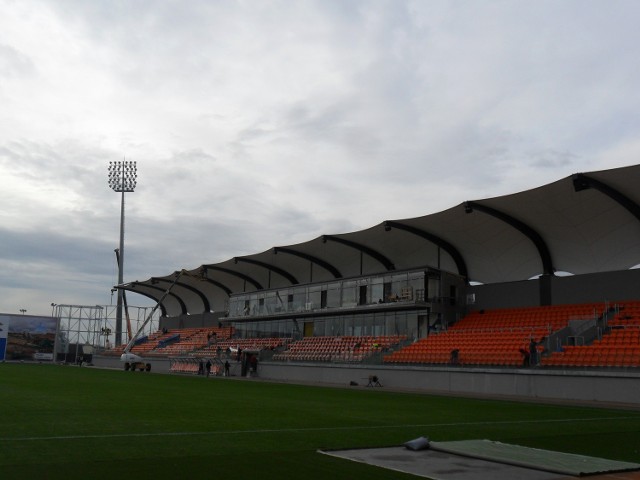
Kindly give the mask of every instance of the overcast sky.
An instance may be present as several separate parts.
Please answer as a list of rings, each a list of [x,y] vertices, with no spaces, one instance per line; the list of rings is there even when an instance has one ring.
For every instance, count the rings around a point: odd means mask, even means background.
[[[162,1],[0,0],[0,312],[50,315],[50,303],[82,305],[111,304],[111,287],[118,282],[114,251],[119,241],[120,195],[108,188],[108,161],[134,160],[139,168],[137,189],[126,196],[125,281],[141,280],[315,238],[320,235],[357,231],[388,220],[426,215],[461,203],[533,188],[576,173],[636,164],[640,158],[640,58],[640,1],[482,1],[320,0]],[[149,305],[147,298],[132,294],[130,305]]]

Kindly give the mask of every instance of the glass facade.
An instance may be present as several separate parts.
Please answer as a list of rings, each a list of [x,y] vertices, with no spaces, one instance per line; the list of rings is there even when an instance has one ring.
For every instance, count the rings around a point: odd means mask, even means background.
[[[230,298],[228,320],[233,324],[239,337],[299,337],[312,334],[316,336],[353,336],[406,335],[409,339],[418,338],[437,315],[441,315],[437,306],[441,304],[456,305],[448,298],[442,297],[441,291],[451,292],[450,286],[460,284],[461,279],[457,276],[430,269],[388,273],[333,281],[329,282],[294,286],[235,295]]]
[[[425,309],[413,311],[384,312],[315,317],[311,319],[291,319],[293,318],[270,320],[248,320],[234,323],[237,335],[242,338],[278,337],[301,338],[304,334],[303,324],[311,322],[313,326],[313,336],[370,336],[393,335],[405,335],[411,339],[418,338],[419,333],[418,324],[418,315],[425,315]]]

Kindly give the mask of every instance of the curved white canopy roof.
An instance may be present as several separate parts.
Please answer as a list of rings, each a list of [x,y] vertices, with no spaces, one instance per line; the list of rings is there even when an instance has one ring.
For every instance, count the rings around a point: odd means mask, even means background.
[[[459,274],[469,281],[489,283],[525,280],[541,274],[553,275],[557,272],[581,274],[628,269],[640,263],[640,164],[616,169],[576,174],[534,189],[500,197],[465,202],[441,212],[421,217],[386,221],[367,229],[355,232],[322,236],[299,244],[277,247],[251,255],[233,258],[217,264],[205,264],[182,277],[163,302],[162,308],[165,315],[194,314],[223,309],[230,294],[359,276],[429,266]],[[175,272],[164,277],[154,277],[142,282],[128,283],[118,287],[158,300],[175,277]]]

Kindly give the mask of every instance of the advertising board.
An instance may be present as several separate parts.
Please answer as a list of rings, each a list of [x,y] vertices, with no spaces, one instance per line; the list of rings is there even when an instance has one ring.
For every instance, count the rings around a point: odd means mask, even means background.
[[[14,315],[0,314],[0,351],[4,342],[4,352],[0,353],[0,357],[4,360],[53,360],[59,321],[59,318],[25,315]]]

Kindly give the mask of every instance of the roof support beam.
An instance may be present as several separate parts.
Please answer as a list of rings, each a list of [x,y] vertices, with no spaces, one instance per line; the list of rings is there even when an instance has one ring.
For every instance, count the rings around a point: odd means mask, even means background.
[[[230,288],[223,284],[215,280],[206,277],[206,271],[205,271],[203,279],[204,282],[211,284],[219,288],[225,292],[227,296],[231,297],[230,296],[232,292]]]
[[[121,288],[124,290],[144,296],[148,298],[149,298],[157,303],[160,297],[156,297],[148,293],[141,292],[131,287],[126,286],[118,287],[117,286],[113,288]],[[167,313],[165,308],[164,305],[160,305],[161,312],[162,316],[167,316]]]
[[[250,283],[254,286],[256,290],[262,290],[263,286],[256,280],[251,277],[240,272],[210,264],[202,265],[202,267],[204,270],[204,275],[206,276],[208,270],[212,270],[217,271],[231,275],[239,278],[245,281]]]
[[[285,247],[274,247],[273,250],[274,254],[285,253],[299,257],[309,261],[313,264],[315,264],[323,268],[332,274],[334,278],[342,278],[342,274],[336,267],[329,263],[315,256],[289,248]]]
[[[405,231],[418,236],[432,243],[446,251],[451,256],[455,263],[459,273],[468,283],[468,271],[464,257],[462,255],[457,248],[442,238],[425,231],[412,226],[395,221],[385,221],[384,224],[385,231],[389,231],[393,228]]]
[[[393,262],[381,253],[371,248],[353,241],[330,235],[322,235],[322,242],[332,241],[338,243],[348,246],[357,250],[361,253],[365,253],[379,262],[384,266],[387,271],[396,270]],[[361,275],[362,273],[362,257],[361,259]]]
[[[516,229],[532,241],[538,251],[542,264],[544,275],[554,275],[555,270],[553,266],[550,251],[546,243],[537,231],[528,225],[512,216],[503,212],[476,202],[468,201],[464,203],[465,213],[471,213],[475,210],[483,212],[500,220]]]
[[[186,305],[180,296],[171,291],[167,294],[176,299],[180,306],[182,314],[187,314],[188,312]],[[146,288],[154,289],[160,291],[164,294],[168,290],[161,287],[156,286],[148,283],[132,282],[133,287],[138,285],[138,284]],[[150,280],[151,283],[157,283],[153,281],[155,280]]]
[[[299,283],[297,279],[292,275],[288,272],[280,268],[270,264],[253,259],[248,258],[244,257],[234,257],[234,261],[236,264],[242,262],[263,267],[269,271],[269,284],[267,288],[270,288],[271,272],[277,273],[286,279],[292,284],[295,285]]]
[[[200,298],[203,303],[204,312],[211,312],[210,304],[207,298],[204,293],[192,286],[181,282],[175,282],[175,285],[184,288],[193,292]],[[152,277],[150,281],[173,283],[173,280],[165,279],[156,277]]]
[[[640,205],[639,205],[618,190],[600,181],[581,173],[577,174],[574,174],[572,178],[575,192],[579,192],[587,189],[592,188],[606,195],[616,202],[632,214],[640,222]]]
[[[163,295],[167,290],[145,282],[139,282],[135,281],[130,283],[119,286],[115,286],[115,288],[121,288],[124,290],[130,291],[147,297],[157,302],[162,298],[162,294],[157,297],[149,293],[147,293],[137,290],[136,287],[145,288],[160,291]],[[178,303],[180,306],[182,314],[187,314],[187,310],[186,306],[181,298],[172,292],[169,292],[169,296],[173,297]],[[167,316],[167,312],[164,305],[160,304],[161,311],[164,316]]]

